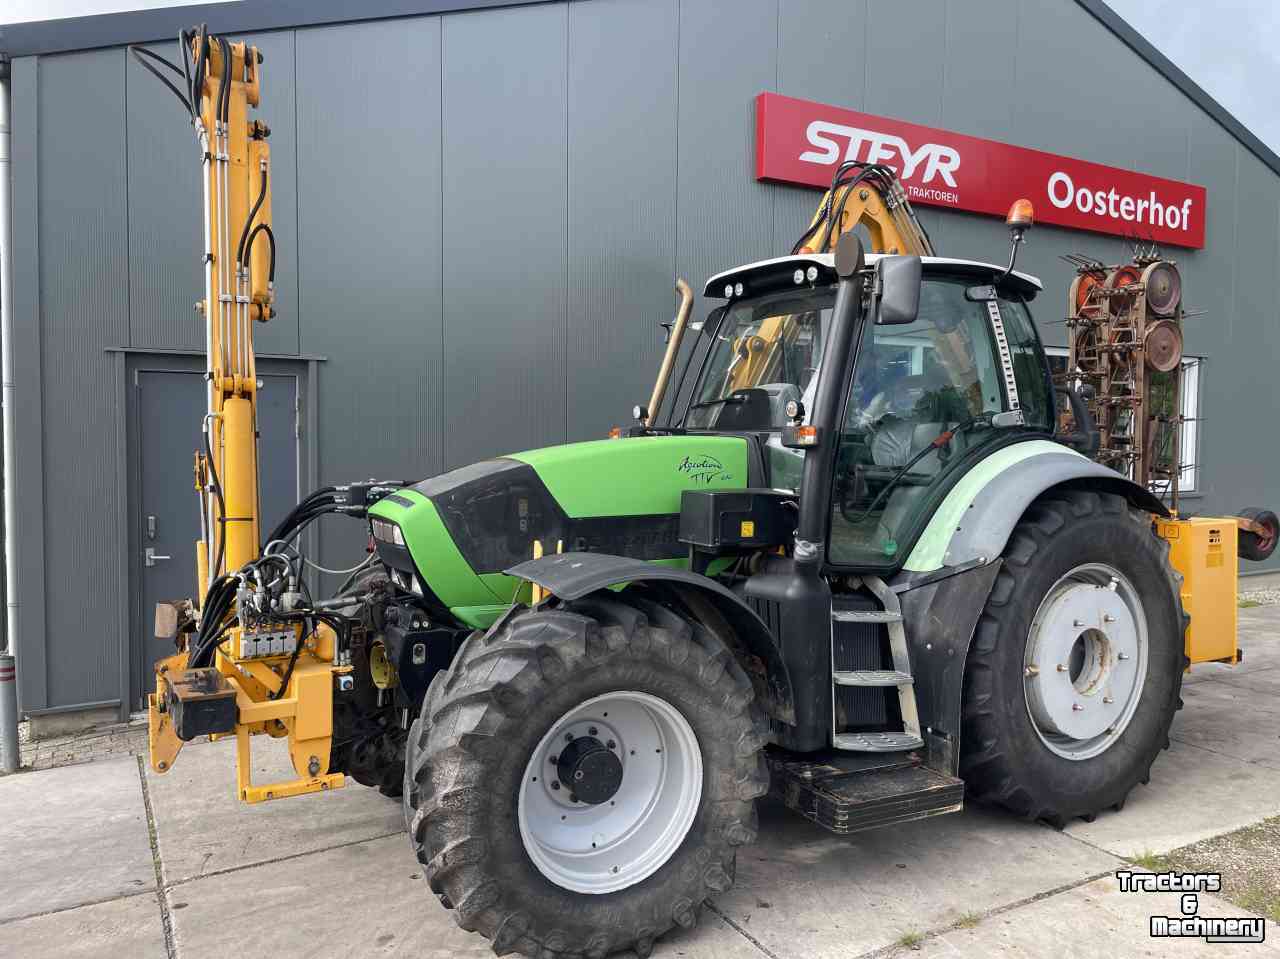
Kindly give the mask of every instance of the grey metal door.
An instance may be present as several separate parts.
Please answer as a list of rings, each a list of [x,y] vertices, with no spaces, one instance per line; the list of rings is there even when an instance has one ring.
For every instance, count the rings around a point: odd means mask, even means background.
[[[133,393],[135,424],[137,497],[133,497],[136,552],[134,559],[138,599],[133,620],[133,703],[138,707],[150,690],[153,662],[173,651],[171,645],[153,638],[153,612],[156,602],[194,597],[196,590],[196,542],[200,534],[199,512],[193,479],[193,453],[202,446],[201,422],[205,409],[205,381],[199,372],[137,368]],[[264,536],[298,500],[299,375],[260,372],[261,389],[258,407],[261,512]]]

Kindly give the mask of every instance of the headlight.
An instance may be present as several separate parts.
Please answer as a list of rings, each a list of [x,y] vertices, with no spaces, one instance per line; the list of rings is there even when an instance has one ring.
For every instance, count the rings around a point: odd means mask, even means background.
[[[375,539],[384,542],[393,543],[398,546],[405,547],[406,543],[402,531],[398,525],[385,520],[374,518],[371,522],[372,533]]]

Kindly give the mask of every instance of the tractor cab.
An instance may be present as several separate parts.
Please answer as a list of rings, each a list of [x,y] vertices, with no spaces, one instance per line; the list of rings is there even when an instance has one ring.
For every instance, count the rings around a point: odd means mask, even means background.
[[[829,345],[838,279],[831,253],[779,257],[716,275],[706,283],[705,296],[726,299],[703,323],[704,347],[699,375],[679,425],[690,431],[749,433],[761,445],[769,487],[800,491],[806,449],[786,440],[789,427],[815,426],[834,439],[835,465],[830,491],[827,562],[838,567],[881,569],[900,566],[929,516],[932,499],[992,449],[1035,433],[1052,434],[1054,417],[1049,367],[1027,304],[1042,287],[1035,277],[1012,272],[995,288],[1003,268],[969,260],[922,257],[915,314],[888,318],[875,308],[884,267],[910,258],[872,254],[865,257],[866,285],[855,311],[850,348],[832,355]],[[833,380],[841,397],[828,423],[815,419],[818,388],[823,380]]]

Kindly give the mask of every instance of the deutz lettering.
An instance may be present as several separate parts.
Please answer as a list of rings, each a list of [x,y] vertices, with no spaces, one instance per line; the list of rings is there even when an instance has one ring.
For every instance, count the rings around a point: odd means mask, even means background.
[[[800,160],[816,164],[833,165],[840,161],[860,160],[870,163],[883,163],[898,158],[902,160],[901,180],[912,179],[920,165],[925,164],[920,183],[928,184],[938,175],[949,187],[956,188],[957,184],[953,175],[960,165],[960,153],[953,148],[939,143],[925,143],[914,152],[903,138],[894,135],[872,131],[816,119],[809,124],[806,131],[808,142],[818,149],[806,151],[800,155]],[[841,158],[840,144],[835,137],[847,139],[848,144]],[[862,151],[864,142],[866,146],[865,156]]]

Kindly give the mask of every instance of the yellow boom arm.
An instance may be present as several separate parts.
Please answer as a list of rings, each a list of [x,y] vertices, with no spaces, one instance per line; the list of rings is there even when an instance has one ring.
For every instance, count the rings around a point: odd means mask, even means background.
[[[235,718],[212,736],[234,734],[237,740],[238,798],[251,802],[341,787],[344,775],[327,771],[331,751],[333,675],[351,668],[335,665],[335,632],[322,624],[306,634],[298,617],[247,627],[239,620],[244,582],[237,583],[236,573],[260,558],[261,535],[256,420],[257,382],[252,326],[274,315],[275,240],[271,228],[271,163],[267,125],[249,118],[249,109],[260,104],[262,56],[254,46],[205,35],[204,29],[185,36],[184,69],[147,54],[189,80],[187,96],[168,84],[189,109],[200,148],[203,192],[207,407],[203,422],[204,450],[196,453],[195,472],[203,535],[196,545],[200,624],[212,638],[199,654],[180,641],[179,652],[156,664],[156,692],[149,697],[150,755],[153,770],[166,773],[183,744],[175,712],[197,700],[204,708],[217,699]],[[262,733],[287,738],[297,780],[255,787],[251,781],[250,735]],[[135,51],[139,62],[166,80]]]

